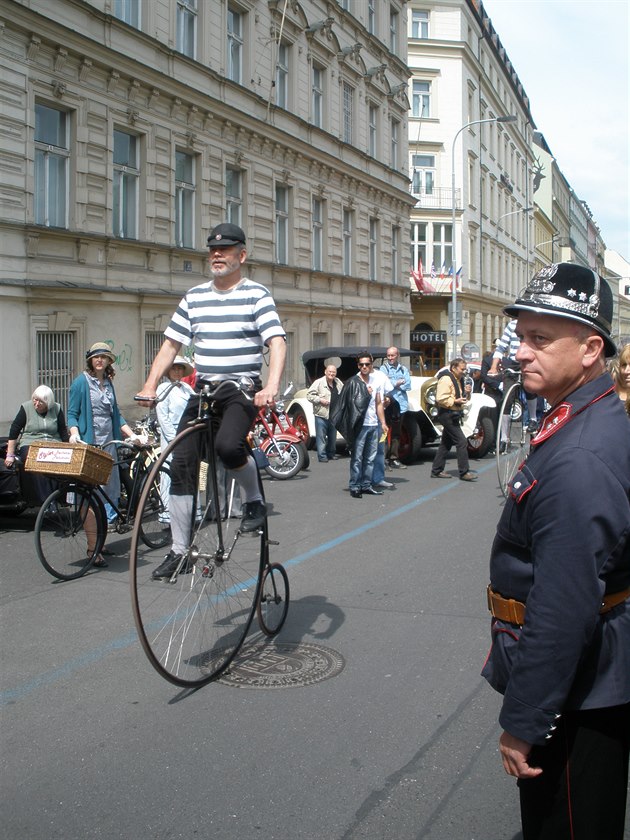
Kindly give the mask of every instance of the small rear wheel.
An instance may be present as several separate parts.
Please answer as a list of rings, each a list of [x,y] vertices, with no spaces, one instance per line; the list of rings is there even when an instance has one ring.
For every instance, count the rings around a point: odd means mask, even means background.
[[[289,606],[289,584],[287,572],[281,564],[275,563],[266,567],[262,577],[261,594],[257,607],[257,617],[261,629],[267,636],[272,636],[278,633],[285,622]]]
[[[103,547],[106,535],[105,512],[100,501],[89,489],[75,485],[70,485],[54,491],[45,501],[39,511],[35,526],[35,539],[37,554],[44,568],[52,575],[61,580],[71,580],[82,576],[90,569]]]

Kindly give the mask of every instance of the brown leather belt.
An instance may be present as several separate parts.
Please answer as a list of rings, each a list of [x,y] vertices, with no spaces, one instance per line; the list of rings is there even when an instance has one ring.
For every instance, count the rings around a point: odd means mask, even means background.
[[[525,615],[526,605],[523,603],[514,599],[507,599],[492,590],[490,584],[487,589],[488,608],[492,616],[506,622],[518,625],[523,625],[525,620]],[[599,613],[603,614],[611,610],[618,605],[622,603],[630,597],[630,588],[604,596]]]

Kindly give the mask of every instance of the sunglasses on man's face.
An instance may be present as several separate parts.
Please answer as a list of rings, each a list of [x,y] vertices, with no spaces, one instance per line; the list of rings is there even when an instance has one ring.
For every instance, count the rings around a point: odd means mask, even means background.
[[[358,365],[360,367],[368,367],[372,366],[372,362],[359,362]]]

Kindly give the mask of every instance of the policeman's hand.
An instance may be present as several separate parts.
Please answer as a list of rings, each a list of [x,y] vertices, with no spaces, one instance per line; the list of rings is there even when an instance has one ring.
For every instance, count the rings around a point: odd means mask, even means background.
[[[500,737],[499,744],[503,766],[507,774],[520,779],[534,778],[542,774],[542,769],[530,766],[528,760],[532,745],[527,742],[515,737],[504,731]]]

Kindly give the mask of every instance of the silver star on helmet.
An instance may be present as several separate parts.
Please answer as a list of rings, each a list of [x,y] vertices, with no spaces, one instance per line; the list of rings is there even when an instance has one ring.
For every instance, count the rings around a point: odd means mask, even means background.
[[[570,298],[574,298],[575,297],[577,293],[575,289],[572,288],[567,290],[567,294]]]
[[[579,300],[581,301],[585,301],[587,300],[587,296],[586,293],[582,292],[579,295]]]

